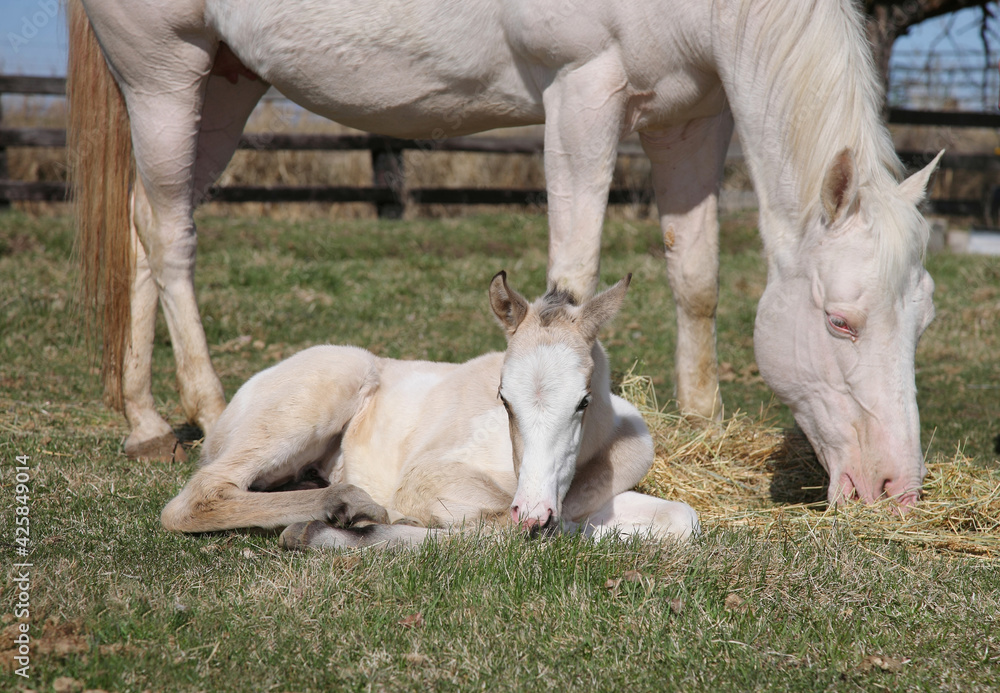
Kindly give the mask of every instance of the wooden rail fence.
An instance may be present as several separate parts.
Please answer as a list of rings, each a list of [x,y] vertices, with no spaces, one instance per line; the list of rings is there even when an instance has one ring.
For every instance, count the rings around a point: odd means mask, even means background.
[[[483,188],[409,188],[405,185],[404,152],[408,150],[431,152],[466,152],[512,154],[537,154],[543,151],[542,139],[519,137],[457,137],[435,140],[410,140],[374,135],[344,135],[289,133],[244,133],[239,148],[263,151],[290,150],[336,151],[369,150],[372,161],[372,185],[368,187],[334,186],[264,186],[242,185],[211,188],[208,198],[220,202],[362,202],[374,204],[380,217],[399,218],[407,204],[438,204],[537,205],[546,203],[545,189]],[[65,201],[69,193],[64,182],[35,182],[11,180],[8,173],[6,154],[8,148],[66,147],[66,130],[55,128],[11,128],[4,126],[0,109],[0,207],[14,201]],[[1000,114],[917,111],[894,109],[890,113],[890,123],[931,126],[1000,128]],[[63,96],[65,92],[65,78],[0,76],[0,95],[9,94]],[[932,213],[995,218],[1000,199],[992,189],[977,200],[932,200],[930,206]],[[946,155],[941,162],[942,168],[976,171],[995,175],[1000,173],[1000,157],[989,155]],[[611,188],[608,204],[648,204],[654,196],[651,189]],[[907,167],[916,168],[930,160],[934,153],[902,151],[898,153]],[[633,142],[619,145],[619,157],[642,156],[641,147]]]

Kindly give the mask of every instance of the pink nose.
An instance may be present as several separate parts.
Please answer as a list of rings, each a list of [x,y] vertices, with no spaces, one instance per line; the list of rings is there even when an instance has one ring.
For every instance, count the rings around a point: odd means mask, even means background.
[[[901,514],[904,514],[915,507],[920,497],[920,488],[914,488],[912,484],[902,483],[888,478],[883,484],[883,496],[891,498],[895,501]]]
[[[511,506],[511,516],[514,523],[516,524],[520,523],[522,528],[530,531],[542,528],[549,524],[553,514],[551,508],[546,508],[540,517],[529,516],[525,517],[521,516],[518,506]]]
[[[867,504],[888,498],[892,499],[899,507],[902,512],[913,508],[919,499],[920,490],[909,484],[890,478],[877,479],[871,489],[858,488],[848,472],[841,475],[841,500],[860,500]]]

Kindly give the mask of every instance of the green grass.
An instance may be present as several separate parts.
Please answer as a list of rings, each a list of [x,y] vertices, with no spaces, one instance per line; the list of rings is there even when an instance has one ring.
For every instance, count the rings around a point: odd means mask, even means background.
[[[470,537],[408,553],[286,554],[269,535],[241,532],[192,537],[168,535],[159,528],[158,513],[197,464],[169,465],[127,461],[120,451],[125,422],[101,406],[95,357],[87,352],[76,315],[69,220],[8,213],[0,216],[0,477],[4,499],[0,527],[6,563],[15,561],[13,471],[17,454],[31,457],[31,680],[0,671],[5,687],[50,690],[60,676],[104,690],[721,690],[992,690],[1000,676],[1000,566],[998,562],[915,550],[884,539],[855,536],[848,525],[811,533],[777,523],[769,533],[707,527],[703,540],[682,547],[623,542]],[[532,298],[545,288],[545,219],[514,214],[452,220],[312,222],[200,219],[199,295],[216,366],[230,395],[249,375],[312,343],[353,343],[392,357],[460,360],[504,345],[488,307],[486,289],[491,275],[503,267],[514,286]],[[981,466],[997,467],[994,439],[1000,432],[1000,262],[995,258],[935,255],[927,263],[937,283],[938,317],[919,347],[917,372],[924,444],[930,455],[951,455],[959,446]],[[614,369],[651,374],[661,402],[670,400],[675,327],[656,226],[645,222],[608,222],[602,263],[602,284],[635,273],[624,311],[603,335]],[[752,330],[755,305],[766,280],[752,215],[724,221],[719,351],[728,373],[721,390],[727,406],[791,424],[753,369]],[[169,339],[159,326],[153,387],[162,413],[181,424]],[[9,664],[16,586],[6,579],[0,592],[0,663]]]

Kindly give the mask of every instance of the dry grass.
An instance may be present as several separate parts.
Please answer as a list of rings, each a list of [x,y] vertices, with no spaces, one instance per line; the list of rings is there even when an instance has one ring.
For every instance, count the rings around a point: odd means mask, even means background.
[[[682,498],[697,510],[704,527],[749,527],[766,533],[775,528],[799,537],[837,528],[847,528],[856,536],[896,541],[915,548],[991,558],[1000,557],[1000,473],[978,466],[959,449],[951,457],[940,454],[928,461],[922,499],[918,506],[901,517],[888,502],[867,506],[855,502],[831,509],[825,501],[828,478],[802,433],[774,427],[739,412],[721,424],[689,421],[658,408],[650,379],[629,373],[620,385],[625,397],[639,406],[654,436],[658,451],[652,468],[637,490],[668,498]]]

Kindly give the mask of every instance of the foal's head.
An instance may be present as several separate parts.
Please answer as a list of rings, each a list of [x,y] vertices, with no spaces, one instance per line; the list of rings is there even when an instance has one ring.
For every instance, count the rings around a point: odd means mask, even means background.
[[[613,422],[607,364],[597,337],[600,327],[617,313],[628,288],[631,274],[606,291],[579,305],[569,296],[554,291],[531,304],[507,285],[505,271],[494,276],[489,289],[491,307],[507,333],[508,343],[498,393],[508,414],[513,453],[513,463],[518,482],[511,508],[512,520],[531,530],[555,525],[560,519],[562,503],[573,480],[582,449],[587,452],[608,434]]]

